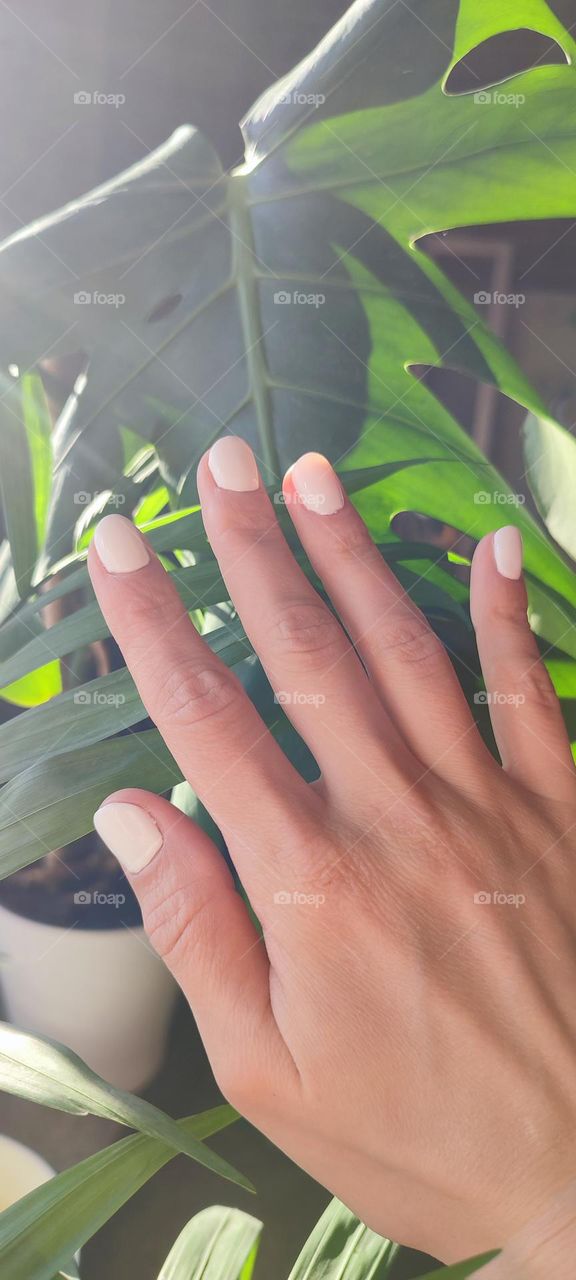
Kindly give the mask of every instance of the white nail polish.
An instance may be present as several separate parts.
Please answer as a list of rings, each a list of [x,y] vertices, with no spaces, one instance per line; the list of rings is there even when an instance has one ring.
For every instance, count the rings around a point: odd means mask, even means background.
[[[493,544],[494,556],[497,569],[501,576],[511,580],[517,580],[521,577],[523,564],[523,546],[520,531],[514,526],[506,526],[495,532],[493,538]]]
[[[94,537],[94,543],[99,557],[107,572],[127,574],[143,568],[151,559],[146,543],[130,520],[123,516],[112,515],[104,518],[97,526]]]
[[[98,834],[113,854],[129,874],[136,874],[144,869],[160,851],[163,843],[163,836],[155,821],[147,811],[131,803],[111,802],[102,806],[94,815],[94,826]]]

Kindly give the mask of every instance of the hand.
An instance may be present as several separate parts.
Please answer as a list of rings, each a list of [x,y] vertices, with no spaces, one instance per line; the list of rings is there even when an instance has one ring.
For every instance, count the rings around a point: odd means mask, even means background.
[[[484,746],[443,647],[390,572],[326,460],[311,454],[297,462],[284,481],[286,502],[301,541],[343,624],[325,606],[292,558],[246,444],[228,436],[201,461],[198,479],[206,531],[235,605],[272,685],[321,768],[321,781],[307,786],[288,762],[233,674],[217,661],[200,638],[159,561],[130,522],[114,515],[100,522],[88,559],[97,596],[150,714],[188,780],[219,826],[263,929],[261,941],[221,856],[206,835],[162,798],[136,790],[110,796],[95,817],[96,828],[124,865],[141,903],[148,935],[190,1000],[220,1088],[238,1109],[375,1230],[448,1261],[502,1245],[573,1176],[576,1108],[575,771],[560,709],[527,624],[519,532],[509,527],[481,541],[472,566],[472,610],[502,768]]]

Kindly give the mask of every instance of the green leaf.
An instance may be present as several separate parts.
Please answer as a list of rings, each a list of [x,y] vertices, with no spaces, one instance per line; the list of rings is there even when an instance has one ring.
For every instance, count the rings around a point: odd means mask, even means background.
[[[73,1114],[101,1116],[158,1139],[210,1169],[248,1189],[252,1186],[227,1163],[182,1129],[181,1125],[145,1100],[113,1087],[98,1076],[72,1051],[53,1041],[33,1036],[0,1022],[0,1089],[31,1101]]]
[[[270,483],[310,444],[351,465],[354,449],[368,447],[380,463],[393,456],[399,441],[417,457],[438,447],[445,457],[482,465],[480,452],[428,388],[410,373],[415,364],[441,365],[489,382],[536,413],[544,408],[523,374],[482,322],[485,312],[466,303],[438,266],[414,245],[427,231],[514,219],[575,216],[576,202],[572,173],[576,163],[576,75],[573,65],[537,67],[508,82],[518,104],[507,110],[446,92],[447,76],[463,52],[494,35],[524,27],[556,38],[571,60],[575,42],[543,0],[516,0],[515,7],[425,0],[402,6],[385,0],[356,3],[312,53],[253,107],[244,123],[247,164],[225,174],[210,143],[186,126],[145,160],[72,205],[7,239],[0,249],[0,283],[11,302],[0,335],[0,351],[24,365],[71,326],[70,344],[80,342],[90,356],[86,387],[58,433],[59,502],[52,519],[50,545],[62,555],[74,474],[98,471],[99,482],[85,485],[91,492],[111,487],[123,463],[126,422],[157,447],[163,477],[184,503],[195,499],[194,464],[202,450],[228,426],[253,441]],[[126,297],[119,307],[76,306],[68,272],[56,263],[74,243],[75,287],[113,289],[121,261]],[[21,281],[31,277],[46,305],[36,308]],[[543,581],[551,586],[557,564],[551,551]],[[275,294],[288,292],[291,305],[279,305]],[[457,494],[464,464],[451,483]]]
[[[33,510],[38,550],[42,548],[46,530],[52,483],[52,425],[49,407],[41,378],[34,374],[23,374],[21,381],[22,414],[30,456],[34,501]]]
[[[236,1209],[214,1206],[198,1214],[189,1221],[177,1239],[158,1276],[158,1280],[250,1280],[257,1254],[258,1244],[262,1229],[262,1222]]]
[[[54,661],[39,668],[0,690],[0,697],[4,700],[18,706],[26,708],[36,707],[47,702],[62,692],[62,676],[60,662]]]
[[[34,709],[0,726],[0,783],[39,761],[99,742],[137,724],[145,718],[147,714],[131,676],[125,667],[54,698],[46,705]],[[235,620],[210,632],[205,638],[210,649],[231,667],[251,653],[242,625]]]
[[[0,493],[18,594],[23,598],[30,589],[35,567],[44,536],[52,473],[51,422],[41,381],[37,375],[27,374],[17,382],[4,378],[0,380]]]
[[[383,1280],[390,1276],[399,1246],[379,1236],[361,1223],[344,1205],[334,1199],[323,1214],[307,1241],[290,1274],[289,1280]]]
[[[49,850],[61,847],[63,841],[71,842],[92,829],[94,812],[108,795],[116,789],[134,786],[161,792],[170,790],[182,776],[158,732],[152,730],[104,742],[38,762],[6,784],[0,793],[0,879],[44,856]]]
[[[527,478],[539,512],[550,534],[569,556],[576,561],[576,439],[563,428],[551,420],[530,415],[524,425],[524,452]]]
[[[0,1214],[0,1270],[12,1280],[50,1280],[102,1225],[106,1222],[160,1169],[175,1156],[175,1148],[143,1134],[117,1142],[53,1178]],[[235,1122],[236,1114],[229,1106],[222,1106],[178,1122],[186,1137],[201,1141]]]

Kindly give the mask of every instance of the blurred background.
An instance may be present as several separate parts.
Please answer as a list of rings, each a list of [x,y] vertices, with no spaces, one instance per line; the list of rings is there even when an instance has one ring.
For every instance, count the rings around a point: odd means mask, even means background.
[[[258,95],[309,51],[347,7],[343,0],[189,0],[99,0],[98,5],[84,0],[0,0],[0,113],[4,124],[0,176],[0,237],[7,236],[36,217],[60,206],[147,154],[183,122],[195,123],[212,141],[226,166],[235,166],[243,156],[238,121]],[[214,1145],[254,1181],[260,1193],[254,1202],[181,1158],[164,1170],[84,1249],[83,1280],[152,1280],[178,1231],[192,1213],[210,1203],[235,1203],[263,1218],[266,1232],[257,1271],[258,1280],[282,1280],[329,1197],[244,1123],[220,1137]],[[487,307],[488,317],[561,422],[572,429],[576,416],[576,223],[542,223],[452,231],[429,239],[428,248],[468,298],[481,291],[523,294],[522,307]],[[491,391],[447,373],[434,372],[430,382],[519,492],[523,492],[518,436],[520,410]],[[59,1170],[110,1141],[117,1131],[107,1122],[69,1117],[0,1095],[0,1129],[36,1147]],[[148,1096],[176,1116],[201,1109],[217,1098],[189,1012],[181,1006],[174,1024],[168,1061]],[[563,60],[560,51],[545,40],[520,31],[490,51],[504,75],[536,64]],[[550,0],[551,7],[568,27],[575,27],[574,0]],[[124,96],[120,105],[75,102],[76,95],[96,93]],[[416,1273],[416,1261],[407,1258],[398,1269],[398,1277]],[[475,54],[474,69],[482,75],[482,49]],[[453,89],[469,88],[464,78]],[[448,536],[439,526],[438,540]]]

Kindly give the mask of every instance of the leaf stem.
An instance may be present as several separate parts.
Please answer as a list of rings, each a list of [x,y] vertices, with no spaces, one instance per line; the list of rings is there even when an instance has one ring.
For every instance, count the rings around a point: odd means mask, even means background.
[[[256,265],[257,261],[254,244],[250,213],[246,199],[246,178],[236,174],[229,181],[230,232],[232,237],[234,272],[238,295],[249,381],[256,412],[256,417],[262,457],[268,472],[266,483],[281,479],[281,466],[274,433],[272,403],[264,346],[264,342]]]

